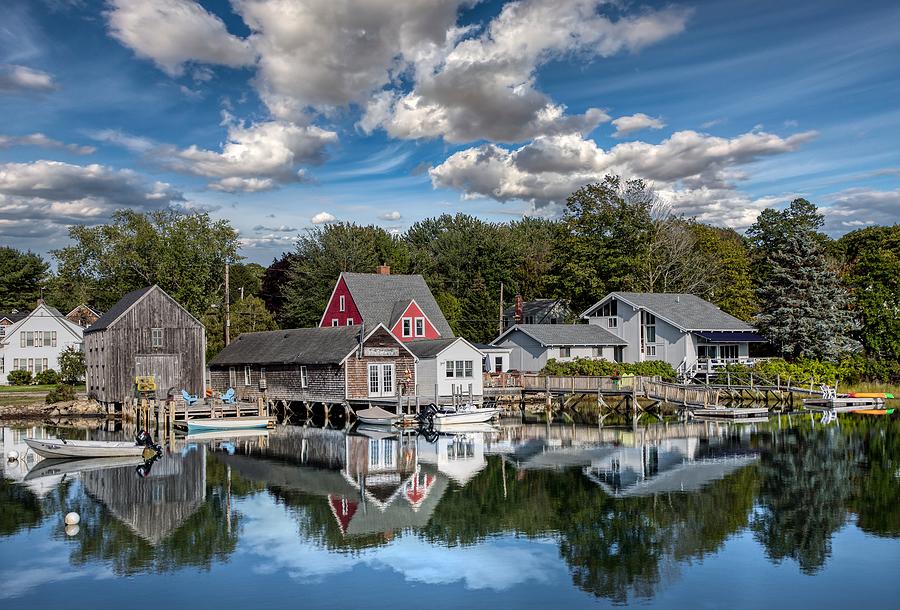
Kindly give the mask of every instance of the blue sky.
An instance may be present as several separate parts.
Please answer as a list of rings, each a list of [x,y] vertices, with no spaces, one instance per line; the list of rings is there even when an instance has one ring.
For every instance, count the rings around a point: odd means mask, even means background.
[[[533,0],[516,2],[437,0],[431,2],[280,0],[146,0],[6,0],[0,32],[0,243],[43,252],[65,245],[68,224],[105,222],[115,208],[155,209],[170,206],[203,209],[231,221],[241,234],[244,256],[264,264],[291,246],[298,233],[318,223],[340,220],[378,224],[396,232],[425,217],[458,210],[493,220],[559,213],[567,193],[610,172],[647,179],[676,211],[715,224],[745,228],[761,210],[803,195],[822,207],[833,235],[870,224],[895,223],[900,209],[900,67],[900,5],[894,2],[794,2],[737,1],[664,3]]]

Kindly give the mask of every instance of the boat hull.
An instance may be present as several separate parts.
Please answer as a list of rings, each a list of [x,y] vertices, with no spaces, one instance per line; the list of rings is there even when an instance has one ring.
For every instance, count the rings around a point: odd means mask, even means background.
[[[269,418],[265,416],[252,416],[248,417],[205,418],[192,419],[186,422],[188,431],[213,430],[233,430],[250,429],[267,428],[269,423]]]
[[[38,454],[46,458],[85,458],[142,456],[145,447],[127,442],[80,441],[71,440],[64,442],[60,439],[30,439],[26,438],[25,443]]]
[[[433,418],[433,425],[435,429],[439,429],[447,427],[485,423],[491,420],[499,414],[500,409],[478,409],[470,411],[446,414],[440,413],[435,414]]]

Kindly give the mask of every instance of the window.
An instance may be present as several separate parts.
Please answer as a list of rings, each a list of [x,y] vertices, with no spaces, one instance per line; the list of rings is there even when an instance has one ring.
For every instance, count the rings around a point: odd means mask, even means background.
[[[44,331],[43,344],[45,346],[56,346],[55,339],[55,331]]]
[[[344,295],[340,295],[339,300],[339,311],[341,312],[345,312],[346,308],[345,303],[345,297]]]
[[[57,347],[57,331],[51,331],[52,347]]]
[[[151,346],[154,348],[161,348],[163,344],[163,330],[160,328],[151,328]]]
[[[719,347],[720,357],[727,360],[738,360],[738,345],[721,345]]]
[[[412,336],[412,318],[402,318],[402,337],[408,337]]]
[[[5,372],[5,366],[4,357],[0,356],[0,374],[6,373]]]
[[[354,321],[352,318],[348,318],[346,322],[347,327],[348,326],[352,326],[354,325]]]
[[[384,467],[392,467],[394,464],[394,443],[393,439],[383,439],[383,451]]]
[[[565,347],[560,347],[559,352],[560,350],[560,357],[563,358],[567,358],[571,357],[571,347],[567,346]]]
[[[535,323],[535,319],[534,316],[526,316],[524,320],[524,323],[527,324],[533,324]]]
[[[308,372],[306,366],[300,366],[300,378],[301,388],[308,388]]]
[[[458,360],[454,361],[447,361],[445,374],[446,378],[471,378],[473,374],[473,361],[469,360]]]
[[[647,356],[656,356],[656,320],[654,315],[645,311],[641,311],[641,351]]]
[[[236,371],[234,367],[230,367],[229,370],[229,385],[233,388],[236,384]]]
[[[424,318],[419,317],[415,319],[415,337],[421,337],[425,336],[425,323]]]
[[[266,368],[264,367],[260,367],[260,381],[265,381],[266,379]]]
[[[377,395],[380,390],[380,383],[378,365],[370,364],[368,369],[369,377],[369,395]]]
[[[503,357],[501,356],[496,356],[495,359],[495,372],[499,373],[503,372]]]
[[[600,307],[595,316],[600,317],[608,317],[617,316],[617,301],[613,299],[607,303]]]
[[[370,466],[375,466],[380,465],[380,444],[378,439],[369,439],[370,450],[369,461]]]
[[[592,354],[594,358],[601,358],[603,354],[602,351],[602,347],[593,347],[592,350]]]
[[[244,369],[244,385],[246,386],[250,386],[251,384],[251,367],[249,366],[245,366]]]
[[[331,325],[332,327],[336,327],[339,326],[339,321],[337,318],[333,318],[331,321]]]
[[[611,317],[607,319],[607,327],[611,329],[613,329],[617,328],[618,324],[617,325],[618,319],[615,317]]]
[[[4,337],[6,332],[6,326],[4,325],[0,325],[0,338]]]

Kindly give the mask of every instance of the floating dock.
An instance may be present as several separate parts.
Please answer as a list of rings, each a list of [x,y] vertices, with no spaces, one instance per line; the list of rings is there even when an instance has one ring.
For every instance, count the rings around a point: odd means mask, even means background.
[[[769,412],[767,408],[743,407],[712,407],[708,408],[702,408],[688,409],[693,417],[707,419],[724,419],[744,421],[751,418],[755,421],[763,421],[767,420]]]
[[[818,412],[825,411],[838,412],[838,413],[864,409],[880,409],[884,407],[884,400],[880,398],[835,397],[837,398],[826,398],[804,399],[803,404],[805,409]]]

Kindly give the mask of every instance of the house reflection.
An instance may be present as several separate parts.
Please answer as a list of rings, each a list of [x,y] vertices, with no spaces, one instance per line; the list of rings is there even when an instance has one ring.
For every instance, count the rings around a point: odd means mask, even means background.
[[[432,464],[441,472],[460,485],[465,485],[487,466],[485,455],[485,432],[477,431],[442,434],[432,442],[424,437],[420,436],[417,443],[419,459],[422,463]]]

